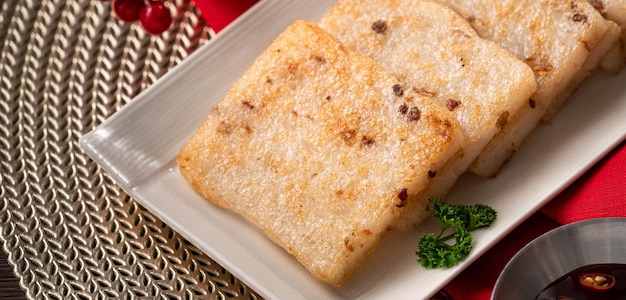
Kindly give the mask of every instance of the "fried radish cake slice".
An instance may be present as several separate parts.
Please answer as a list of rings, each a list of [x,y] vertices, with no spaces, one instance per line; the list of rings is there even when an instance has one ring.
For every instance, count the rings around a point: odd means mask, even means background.
[[[585,78],[579,74],[597,66],[586,63],[591,54],[600,45],[611,45],[614,41],[604,40],[611,25],[590,4],[583,0],[560,1],[554,0],[437,0],[450,7],[471,23],[481,37],[491,40],[509,51],[528,64],[534,71],[538,86],[535,94],[522,109],[520,113],[510,119],[504,127],[487,145],[470,168],[472,172],[487,177],[494,176],[521,145],[528,135],[540,124],[544,116],[551,116],[561,107],[575,87],[575,80]],[[592,57],[602,57],[601,53],[595,53]]]
[[[572,78],[570,82],[557,98],[556,103],[566,103],[568,97],[570,97],[580,84],[587,78],[599,67],[604,70],[614,73],[619,72],[621,58],[618,47],[620,42],[619,39],[621,32],[619,26],[615,23],[609,20],[606,33],[598,44],[589,54],[584,64],[578,73]],[[544,116],[542,121],[550,122],[558,110],[559,106],[551,106]]]
[[[607,19],[613,21],[619,26],[620,32],[620,38],[607,55],[607,57],[603,59],[602,64],[603,69],[615,73],[619,72],[626,62],[626,0],[586,0],[595,8]]]
[[[382,235],[395,225],[408,200],[427,186],[429,179],[428,173],[440,169],[463,144],[463,136],[453,115],[433,100],[409,90],[403,90],[398,80],[371,59],[343,45],[334,37],[308,21],[297,21],[289,27],[262,53],[211,112],[199,129],[188,141],[177,156],[180,172],[200,194],[219,206],[234,210],[262,229],[270,238],[289,252],[316,277],[334,286],[340,286],[349,275],[377,245]]]
[[[459,176],[464,173],[486,144],[528,100],[536,90],[535,77],[530,67],[505,50],[490,41],[480,38],[466,20],[444,5],[436,2],[417,0],[400,1],[390,0],[339,0],[317,23],[345,44],[372,58],[405,83],[406,87],[430,96],[453,113],[459,122],[467,142],[461,154],[454,157],[434,175],[427,189],[414,201],[410,202],[396,228],[406,231],[415,228],[427,215],[428,199],[433,196],[444,196],[456,181]]]
[[[595,48],[591,49],[587,58],[580,70],[570,81],[566,88],[558,96],[555,102],[558,105],[552,105],[543,117],[543,121],[550,122],[559,109],[583,81],[591,75],[599,67],[607,71],[614,73],[618,72],[619,60],[616,55],[621,55],[618,50],[620,36],[621,32],[619,27],[615,22],[607,21],[607,30]]]

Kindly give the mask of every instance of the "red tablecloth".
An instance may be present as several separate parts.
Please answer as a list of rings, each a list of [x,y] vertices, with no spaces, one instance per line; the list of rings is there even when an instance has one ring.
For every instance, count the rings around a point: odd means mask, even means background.
[[[493,286],[502,269],[515,253],[534,238],[558,226],[582,220],[603,217],[626,217],[626,143],[623,142],[564,191],[500,242],[446,286],[444,290],[455,299],[490,299]],[[237,1],[221,0],[195,0],[196,5],[200,10],[205,20],[217,33],[256,2],[256,0],[241,0]]]
[[[196,0],[194,3],[201,13],[203,18],[214,31],[218,32],[257,2],[257,0]]]

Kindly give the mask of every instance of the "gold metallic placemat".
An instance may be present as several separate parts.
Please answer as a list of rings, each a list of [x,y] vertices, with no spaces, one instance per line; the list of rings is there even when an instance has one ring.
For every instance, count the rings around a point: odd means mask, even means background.
[[[10,264],[28,298],[47,299],[256,299],[260,297],[122,191],[78,146],[78,139],[103,121],[213,36],[212,31],[204,24],[191,0],[167,1],[177,12],[173,27],[162,36],[149,36],[137,25],[124,24],[112,15],[109,2],[90,0],[62,1],[0,0],[0,211],[1,239]]]

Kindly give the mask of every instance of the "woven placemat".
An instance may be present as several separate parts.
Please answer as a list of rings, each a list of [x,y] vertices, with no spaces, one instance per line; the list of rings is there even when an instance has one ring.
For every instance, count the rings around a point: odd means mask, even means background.
[[[78,138],[94,128],[212,37],[213,33],[202,21],[197,10],[189,0],[166,1],[176,14],[173,28],[160,36],[149,36],[138,25],[122,23],[112,15],[109,3],[94,0],[66,1],[38,1],[10,0],[0,2],[0,212],[1,238],[9,263],[27,297],[41,299],[222,299],[233,298],[256,299],[260,297],[122,191],[78,146]]]

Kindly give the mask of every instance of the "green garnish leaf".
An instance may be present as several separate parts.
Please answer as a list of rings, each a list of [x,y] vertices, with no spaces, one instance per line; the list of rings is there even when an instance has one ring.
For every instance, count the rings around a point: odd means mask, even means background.
[[[420,239],[418,243],[418,250],[416,253],[419,262],[426,268],[432,268],[451,267],[457,264],[469,254],[472,248],[472,239],[471,231],[480,228],[490,226],[496,218],[497,214],[495,210],[489,206],[480,204],[470,206],[447,204],[443,202],[439,197],[429,199],[433,205],[434,217],[441,222],[442,226],[440,233],[436,236],[432,233],[424,234]],[[446,241],[454,237],[455,242],[451,244]],[[444,233],[448,232],[453,229],[453,233],[444,236]]]
[[[491,207],[486,205],[479,204],[471,206],[467,206],[464,208],[468,217],[468,221],[466,225],[466,228],[471,231],[483,227],[487,227],[491,225],[496,218],[497,214],[495,210]]]

